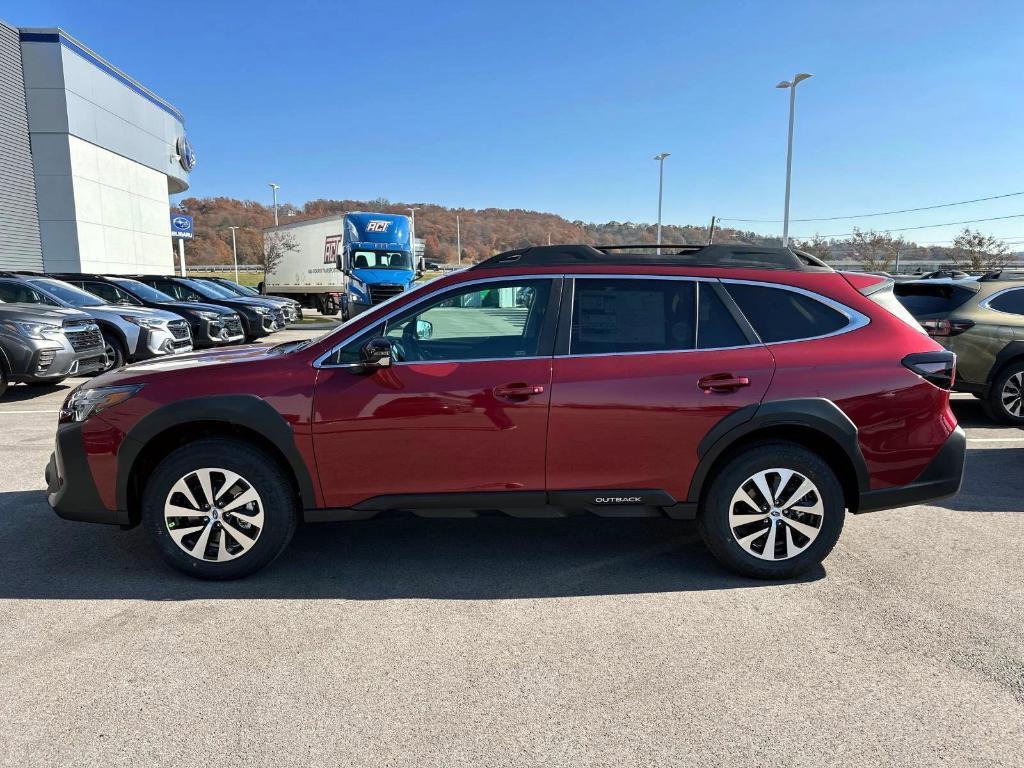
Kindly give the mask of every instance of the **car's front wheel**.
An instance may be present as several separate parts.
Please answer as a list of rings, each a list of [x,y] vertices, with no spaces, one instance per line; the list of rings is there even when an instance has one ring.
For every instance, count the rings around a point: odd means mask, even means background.
[[[742,575],[766,579],[783,579],[797,576],[820,564],[833,548],[844,525],[845,503],[841,486],[834,472],[820,456],[802,446],[791,443],[773,441],[751,444],[735,455],[716,475],[706,496],[698,519],[699,529],[707,546],[721,563]]]
[[[266,566],[282,552],[294,533],[298,516],[296,497],[286,476],[276,461],[259,448],[245,442],[222,438],[208,438],[191,443],[177,449],[161,461],[147,481],[143,495],[142,520],[163,558],[173,567],[192,576],[209,579],[231,579],[246,576]]]
[[[1024,425],[1024,362],[1019,362],[1006,367],[997,375],[990,389],[990,393],[986,405],[986,409],[991,417],[1002,422],[1019,426]]]

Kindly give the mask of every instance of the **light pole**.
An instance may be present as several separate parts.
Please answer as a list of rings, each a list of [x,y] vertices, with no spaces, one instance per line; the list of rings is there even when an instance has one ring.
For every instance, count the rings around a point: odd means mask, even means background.
[[[461,231],[460,218],[458,214],[456,215],[457,233],[457,264],[461,267]]]
[[[789,117],[785,195],[784,224],[782,243],[783,247],[787,247],[789,238],[788,231],[789,226],[792,156],[795,110],[795,104],[796,86],[802,81],[813,76],[808,73],[797,73],[791,81],[783,81],[777,84],[776,88],[790,90]]]
[[[662,241],[662,210],[663,188],[663,176],[664,160],[671,154],[667,152],[663,152],[653,157],[653,159],[659,162],[659,181],[658,204],[657,231],[657,243],[658,247],[657,252],[660,256],[661,252],[660,246]]]
[[[417,207],[408,207],[406,210],[410,211],[411,215],[411,231],[410,235],[411,243],[412,256],[414,264],[413,268],[416,269],[416,263],[417,255],[416,251],[415,222],[415,212],[421,208]]]
[[[228,226],[232,233],[232,240],[234,264],[235,282],[238,283],[239,279],[237,253],[236,231],[240,226]]]
[[[272,188],[273,194],[274,224],[276,226],[278,226],[278,209],[277,190],[279,189],[279,185],[275,183],[271,183],[268,185]]]

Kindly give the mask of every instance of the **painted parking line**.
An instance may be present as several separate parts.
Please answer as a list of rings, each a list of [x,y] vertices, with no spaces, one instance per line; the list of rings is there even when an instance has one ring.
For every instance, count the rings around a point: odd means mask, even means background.
[[[968,438],[968,442],[1024,442],[1024,436],[1020,437],[1008,438],[997,437],[999,438]]]
[[[4,410],[0,410],[0,415],[11,414],[58,414],[60,410]]]

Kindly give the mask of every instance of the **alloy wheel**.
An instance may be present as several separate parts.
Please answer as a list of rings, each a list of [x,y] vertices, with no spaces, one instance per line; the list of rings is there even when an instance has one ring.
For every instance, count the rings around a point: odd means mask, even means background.
[[[742,483],[733,496],[729,508],[729,527],[736,542],[748,553],[760,559],[772,561],[789,559],[798,555],[809,547],[819,535],[824,517],[824,507],[820,493],[812,480],[795,470],[784,468],[772,468],[757,472]]]
[[[1003,386],[1000,396],[1002,405],[1007,413],[1017,418],[1021,417],[1024,410],[1024,371],[1013,374],[1007,379]]]
[[[172,487],[165,501],[164,510],[165,525],[170,536],[183,551],[199,560],[221,562],[235,559],[249,551],[257,541],[264,526],[264,512],[262,500],[256,490],[244,477],[233,471],[219,468],[202,468],[190,472],[179,479]]]

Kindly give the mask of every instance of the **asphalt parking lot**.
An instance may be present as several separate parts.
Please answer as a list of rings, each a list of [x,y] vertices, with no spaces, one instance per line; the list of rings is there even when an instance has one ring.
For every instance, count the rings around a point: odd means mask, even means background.
[[[795,583],[770,584],[734,577],[714,564],[689,523],[640,520],[385,520],[302,528],[280,561],[244,582],[203,584],[164,568],[141,532],[60,521],[44,503],[43,469],[51,449],[57,409],[69,388],[33,389],[18,386],[0,402],[4,466],[0,476],[0,765],[163,765],[276,766],[292,765],[923,766],[1024,764],[1024,431],[989,424],[972,397],[956,396],[955,409],[970,438],[966,479],[960,496],[930,505],[847,518],[844,534],[824,568]],[[311,331],[287,331],[274,341],[307,336]]]

